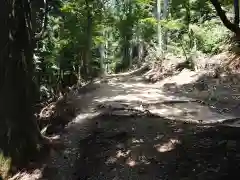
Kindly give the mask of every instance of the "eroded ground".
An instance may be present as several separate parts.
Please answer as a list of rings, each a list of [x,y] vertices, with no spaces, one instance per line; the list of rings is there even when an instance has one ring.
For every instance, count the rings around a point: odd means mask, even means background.
[[[87,91],[83,94],[79,93],[74,99],[75,106],[78,110],[78,116],[68,126],[62,137],[63,142],[66,148],[64,150],[52,153],[52,156],[43,169],[39,172],[39,176],[33,179],[65,180],[106,179],[124,179],[144,179],[148,180],[153,179],[168,179],[172,180],[183,179],[225,179],[231,177],[237,178],[238,174],[240,157],[238,137],[234,136],[229,137],[221,134],[215,126],[208,126],[231,119],[237,118],[238,114],[235,106],[227,111],[221,111],[225,108],[230,106],[225,103],[225,107],[219,107],[215,106],[214,102],[210,99],[212,91],[208,92],[203,88],[199,88],[202,90],[193,90],[192,86],[197,80],[201,78],[199,73],[197,74],[188,71],[154,84],[145,83],[143,77],[130,77],[126,76],[118,78],[113,78],[104,83],[95,83],[93,88]],[[224,95],[230,95],[229,91]],[[213,94],[217,95],[217,91]],[[220,97],[224,97],[223,93]],[[185,89],[192,89],[188,91]]]

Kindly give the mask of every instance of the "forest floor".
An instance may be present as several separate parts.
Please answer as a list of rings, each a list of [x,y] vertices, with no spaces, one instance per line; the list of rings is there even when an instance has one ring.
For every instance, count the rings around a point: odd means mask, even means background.
[[[154,84],[146,82],[142,76],[122,76],[109,78],[108,82],[95,82],[90,89],[85,89],[84,93],[77,94],[73,104],[78,110],[78,114],[68,125],[61,136],[65,148],[51,153],[50,157],[42,167],[29,172],[18,174],[14,179],[69,180],[111,180],[161,180],[185,180],[202,179],[207,180],[233,178],[237,180],[240,176],[240,140],[237,134],[229,135],[223,134],[221,130],[225,122],[237,122],[240,113],[238,107],[238,94],[240,90],[240,86],[227,86],[227,84],[219,84],[216,80],[208,78],[209,81],[203,84],[197,83],[204,75],[198,72],[184,70],[178,74],[164,79]],[[232,133],[236,127],[225,126],[229,128]]]

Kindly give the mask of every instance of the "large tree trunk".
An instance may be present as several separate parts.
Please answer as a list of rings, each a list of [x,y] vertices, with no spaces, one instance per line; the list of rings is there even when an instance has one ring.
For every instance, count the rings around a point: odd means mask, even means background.
[[[210,0],[213,5],[214,6],[216,10],[218,15],[223,23],[227,28],[233,32],[238,36],[240,36],[240,30],[239,26],[235,24],[230,22],[228,18],[226,16],[225,12],[222,8],[221,5],[218,0]]]
[[[93,24],[92,9],[90,5],[91,5],[92,1],[86,0],[85,0],[87,15],[87,23],[86,34],[87,38],[86,40],[85,57],[83,59],[83,71],[85,79],[88,79],[90,75],[91,70],[90,69],[90,65],[89,67],[92,57],[91,49],[92,47],[92,34]]]
[[[235,26],[239,26],[239,0],[234,0],[234,10],[235,14],[234,21]]]
[[[36,149],[36,145],[40,137],[39,131],[33,115],[33,107],[35,99],[35,84],[33,81],[33,72],[34,68],[33,61],[33,49],[31,28],[28,27],[30,22],[30,11],[27,0],[9,0],[7,1],[0,1],[1,16],[0,16],[2,28],[0,45],[1,50],[0,53],[0,125],[0,150],[2,150],[6,156],[12,157],[13,163],[20,163],[20,161],[30,155],[29,153],[34,149]]]

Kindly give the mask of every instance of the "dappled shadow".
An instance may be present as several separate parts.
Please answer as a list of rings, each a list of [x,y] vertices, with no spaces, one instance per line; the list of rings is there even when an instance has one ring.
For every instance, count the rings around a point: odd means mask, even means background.
[[[79,142],[79,157],[75,162],[74,166],[73,179],[137,179],[169,179],[173,180],[184,179],[217,179],[231,177],[239,177],[238,174],[240,158],[239,157],[237,141],[231,141],[231,143],[225,139],[219,136],[209,137],[215,134],[215,130],[210,130],[209,128],[197,127],[196,124],[187,124],[182,122],[170,121],[157,117],[130,117],[118,116],[114,117],[110,116],[102,116],[96,118],[102,122],[103,132],[93,134]]]
[[[198,100],[195,96],[190,96],[186,93],[181,93],[181,91],[177,91],[182,85],[178,86],[179,88],[175,85],[173,89],[167,88],[161,84],[148,84],[141,80],[134,80],[130,79],[126,82],[114,81],[104,85],[101,93],[93,98],[92,103],[96,105],[113,106],[126,105],[130,108],[147,110],[154,114],[170,119],[186,121],[192,121],[204,123],[214,123],[221,122],[226,119],[232,119],[233,117],[226,113],[221,114],[214,109],[209,106],[204,104],[202,100]],[[163,85],[168,85],[166,81]],[[172,87],[174,85],[169,81]],[[193,83],[191,80],[191,86]]]
[[[238,170],[238,166],[232,167],[226,163],[235,164],[239,162],[238,155],[238,140],[237,136],[230,137],[224,135],[215,127],[207,128],[206,124],[212,123],[229,118],[226,114],[218,114],[214,109],[195,100],[195,96],[191,96],[165,87],[160,84],[147,84],[140,78],[130,78],[125,80],[117,79],[110,80],[108,83],[100,83],[97,91],[78,96],[75,100],[75,106],[79,108],[78,115],[67,129],[68,133],[63,136],[63,141],[67,148],[63,152],[55,153],[55,157],[56,161],[52,167],[48,165],[43,172],[43,178],[54,179],[174,179],[218,179],[225,176],[228,172]],[[186,84],[194,84],[192,80],[191,82],[179,85],[178,88],[182,87]],[[228,178],[232,175],[228,173]]]
[[[20,170],[16,169],[13,172],[15,175],[12,178],[12,180],[17,179],[41,179],[42,175],[51,177],[48,171],[48,160],[58,152],[62,152],[65,145],[68,145],[64,142],[66,137],[68,133],[65,128],[69,126],[68,130],[76,133],[80,129],[77,125],[70,126],[74,122],[78,116],[82,108],[87,108],[87,104],[83,102],[86,100],[84,98],[90,93],[92,93],[99,87],[91,83],[79,89],[75,89],[75,91],[71,91],[63,98],[56,102],[50,104],[46,107],[45,116],[39,119],[38,123],[41,129],[46,126],[45,135],[49,137],[60,137],[60,142],[55,143],[42,147],[40,152],[36,153],[33,158],[30,159],[24,166],[20,167]],[[16,174],[16,170],[21,172]],[[81,115],[85,115],[82,112]],[[76,136],[76,138],[80,137]],[[61,154],[58,155],[61,156]]]
[[[226,113],[234,117],[240,117],[239,108],[240,88],[239,84],[240,76],[239,74],[233,74],[227,73],[221,75],[223,76],[214,77],[210,74],[206,73],[199,76],[192,82],[187,82],[182,84],[172,83],[166,83],[163,90],[171,95],[179,96],[183,96],[196,99],[201,100],[202,104],[204,104],[211,108],[211,111],[222,113]]]
[[[40,129],[47,127],[46,132],[47,135],[59,134],[59,132],[63,132],[64,129],[66,125],[70,122],[76,117],[83,106],[84,103],[79,103],[79,101],[84,101],[83,98],[85,96],[89,93],[91,93],[98,88],[98,86],[92,83],[90,83],[80,88],[76,88],[67,93],[61,98],[58,101],[51,103],[43,109],[40,113],[40,117],[38,122]]]

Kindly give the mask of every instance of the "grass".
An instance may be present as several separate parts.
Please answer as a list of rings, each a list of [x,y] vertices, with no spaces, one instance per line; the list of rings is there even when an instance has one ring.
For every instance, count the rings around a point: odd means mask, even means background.
[[[6,178],[10,169],[11,163],[11,159],[9,157],[5,157],[1,151],[0,154],[0,179],[3,178],[3,179]]]

